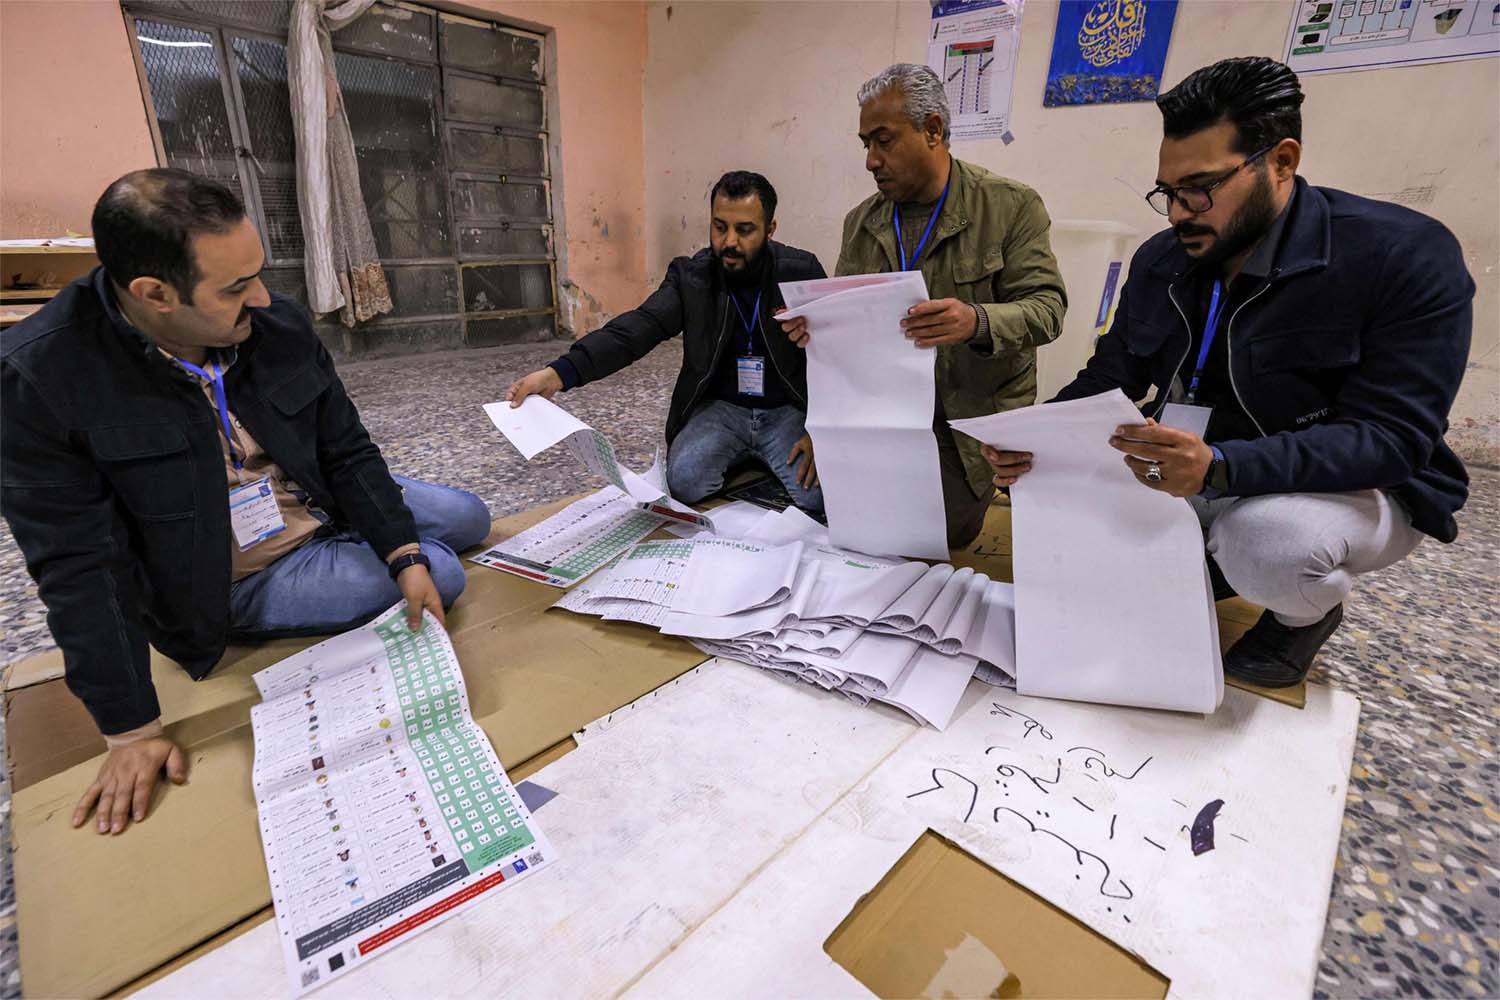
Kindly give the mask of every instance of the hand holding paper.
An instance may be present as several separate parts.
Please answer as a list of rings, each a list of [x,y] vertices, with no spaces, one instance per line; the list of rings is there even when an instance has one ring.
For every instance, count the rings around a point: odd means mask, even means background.
[[[935,408],[934,355],[912,349],[900,330],[907,311],[929,299],[921,272],[902,272],[783,283],[780,287],[789,308],[781,317],[806,316],[816,332],[807,343],[809,403],[806,425],[819,456],[818,468],[833,544],[871,554],[895,554],[942,559],[948,555],[937,446],[931,423]]]
[[[1195,496],[1202,492],[1205,477],[1213,457],[1211,448],[1196,434],[1147,419],[1144,425],[1123,425],[1116,428],[1109,441],[1111,446],[1126,455],[1125,462],[1142,485],[1178,497]],[[1160,479],[1151,479],[1147,473],[1154,464]]]
[[[1198,520],[1186,503],[1156,490],[1144,490],[1116,451],[1111,433],[1128,428],[1134,438],[1144,431],[1139,413],[1118,389],[1089,398],[1030,407],[985,417],[949,421],[954,428],[990,446],[986,458],[1011,470],[1016,592],[1016,689],[1024,694],[1199,712],[1214,711],[1222,697],[1223,681],[1215,618]]]
[[[966,343],[974,338],[979,320],[974,306],[958,299],[946,298],[919,303],[911,307],[901,325],[906,336],[919,348],[926,349]]]

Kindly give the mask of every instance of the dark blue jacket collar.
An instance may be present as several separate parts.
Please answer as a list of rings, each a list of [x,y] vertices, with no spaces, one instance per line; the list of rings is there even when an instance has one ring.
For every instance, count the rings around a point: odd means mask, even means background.
[[[1283,240],[1270,273],[1270,277],[1284,277],[1302,272],[1325,268],[1328,264],[1330,243],[1330,214],[1327,200],[1320,191],[1299,175],[1295,180],[1296,189]],[[1170,280],[1187,273],[1193,266],[1193,262],[1176,239],[1172,239],[1160,255],[1150,265],[1152,274]]]
[[[156,346],[153,340],[131,322],[120,309],[113,286],[104,267],[99,265],[91,275],[92,284],[102,307],[112,326],[126,341],[139,348],[141,352],[148,355],[154,351]]]

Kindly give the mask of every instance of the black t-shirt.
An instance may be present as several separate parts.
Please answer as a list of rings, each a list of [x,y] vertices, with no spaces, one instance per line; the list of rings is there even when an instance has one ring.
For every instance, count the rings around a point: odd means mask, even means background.
[[[1204,440],[1210,443],[1229,440],[1251,439],[1261,436],[1236,397],[1228,368],[1228,332],[1233,312],[1246,301],[1264,279],[1243,273],[1221,291],[1219,311],[1216,329],[1194,399],[1195,405],[1213,407]],[[1188,352],[1177,373],[1184,392],[1190,387],[1201,349],[1212,296],[1214,277],[1204,273],[1191,283],[1191,301],[1185,303],[1192,334]]]
[[[762,250],[760,259],[742,275],[720,272],[725,280],[721,295],[729,300],[723,304],[727,310],[728,342],[721,351],[713,374],[712,397],[749,408],[770,408],[791,405],[794,401],[767,351],[765,337],[773,312],[781,303],[773,286],[767,289],[765,280],[766,250]],[[763,367],[763,395],[757,396],[739,393],[738,362],[741,357],[757,358]],[[759,316],[755,317],[757,296],[760,295]]]

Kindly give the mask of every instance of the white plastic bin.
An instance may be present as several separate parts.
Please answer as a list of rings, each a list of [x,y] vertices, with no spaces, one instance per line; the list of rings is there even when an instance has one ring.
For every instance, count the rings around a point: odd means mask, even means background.
[[[1038,402],[1048,400],[1073,379],[1091,357],[1097,337],[1104,332],[1104,323],[1112,313],[1124,283],[1130,258],[1143,239],[1140,231],[1112,220],[1053,220],[1050,240],[1068,292],[1068,306],[1059,340],[1038,350]]]

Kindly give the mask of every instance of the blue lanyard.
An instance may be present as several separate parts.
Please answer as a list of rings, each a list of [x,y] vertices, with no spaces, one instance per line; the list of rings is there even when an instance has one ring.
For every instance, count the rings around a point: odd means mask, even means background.
[[[918,262],[944,205],[951,183],[951,174],[947,184],[923,232],[919,243],[910,259],[907,258],[901,233],[902,230],[899,205],[893,206],[895,230],[903,271],[911,270]]]
[[[1202,343],[1198,356],[1195,370],[1188,388],[1187,398],[1189,403],[1194,403],[1198,386],[1203,373],[1216,332],[1218,320],[1220,316],[1220,304],[1222,288],[1221,282],[1216,280],[1212,289],[1211,299],[1207,315]]]
[[[747,318],[736,293],[731,289],[729,295],[742,321],[746,332],[745,351],[746,356],[752,354],[754,349],[754,333],[758,327],[762,296],[761,292],[757,293],[753,314]]]
[[[213,387],[226,442],[234,468],[237,472],[243,470],[243,461],[236,451],[228,410],[227,398],[224,386],[222,369],[216,360],[212,363],[213,374],[179,358],[171,359],[189,372],[208,381]]]

